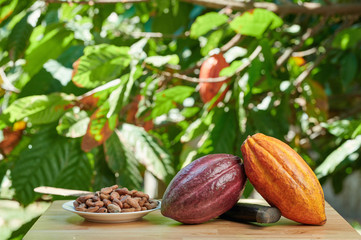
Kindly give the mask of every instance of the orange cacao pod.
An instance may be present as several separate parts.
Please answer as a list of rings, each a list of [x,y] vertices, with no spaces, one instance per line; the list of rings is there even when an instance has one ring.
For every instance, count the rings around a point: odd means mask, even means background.
[[[205,79],[210,78],[214,78],[219,77],[219,74],[222,69],[227,67],[230,65],[226,61],[222,54],[216,54],[205,60],[201,66],[200,71],[199,78],[203,78]],[[199,90],[200,96],[204,104],[211,101],[213,97],[217,95],[218,92],[224,83],[226,83],[230,79],[220,82],[199,82],[200,89]],[[229,88],[227,87],[213,105],[212,107],[216,106],[219,102],[223,100]]]
[[[322,225],[326,222],[324,193],[321,186],[317,178],[312,170],[307,164],[290,146],[275,138],[258,133],[246,139],[241,148],[244,160],[244,165],[246,174],[252,184],[255,188],[271,206],[277,207],[281,212],[283,216],[290,219],[303,224]]]

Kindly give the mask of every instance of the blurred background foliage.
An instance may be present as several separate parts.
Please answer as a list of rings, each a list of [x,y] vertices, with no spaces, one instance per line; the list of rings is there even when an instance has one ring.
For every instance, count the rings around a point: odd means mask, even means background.
[[[360,4],[355,1],[292,1],[268,1],[245,4],[241,1],[232,1],[226,6],[209,1],[164,1],[160,0],[119,2],[113,1],[68,1],[46,0],[42,1],[0,0],[0,152],[0,182],[6,183],[12,194],[1,192],[1,198],[16,201],[25,206],[46,198],[32,190],[41,185],[88,190],[95,190],[115,183],[140,190],[144,188],[144,172],[148,171],[161,182],[168,184],[177,171],[198,157],[213,153],[229,153],[241,156],[240,147],[247,136],[259,132],[270,135],[288,143],[307,161],[323,184],[329,178],[336,194],[342,190],[344,178],[361,168],[360,150],[361,146],[361,37]],[[199,94],[199,69],[204,60],[217,53],[222,53],[230,66],[221,71],[222,80],[229,78],[213,101],[203,104]],[[222,91],[227,91],[224,99],[215,106],[211,107]],[[310,3],[319,8],[318,12],[311,12]],[[249,195],[253,188],[248,183],[245,195]],[[277,5],[275,13],[268,10]],[[20,231],[11,237],[22,236]]]

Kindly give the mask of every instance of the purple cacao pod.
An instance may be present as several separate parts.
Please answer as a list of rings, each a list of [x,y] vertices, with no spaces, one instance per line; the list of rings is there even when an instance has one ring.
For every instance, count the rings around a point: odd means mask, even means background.
[[[186,224],[197,224],[205,222],[222,214],[227,211],[236,204],[242,193],[246,182],[246,177],[243,165],[239,157],[228,154],[212,154],[200,158],[194,161],[178,172],[167,188],[162,200],[161,213],[165,216]]]

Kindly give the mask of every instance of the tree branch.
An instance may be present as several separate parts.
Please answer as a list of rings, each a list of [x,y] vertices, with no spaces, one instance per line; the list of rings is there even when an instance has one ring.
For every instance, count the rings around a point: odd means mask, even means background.
[[[2,89],[9,92],[20,93],[20,90],[15,87],[10,81],[7,77],[2,67],[0,67],[0,89]]]
[[[227,51],[233,47],[234,46],[238,44],[242,39],[242,35],[240,34],[236,34],[236,35],[220,48],[220,52],[223,53]],[[200,68],[201,64],[203,63],[204,59],[201,59],[192,67],[183,71],[182,74],[187,75],[193,73],[194,70]]]
[[[292,57],[303,57],[311,55],[317,52],[317,48],[315,47],[308,49],[303,51],[295,52],[292,53]]]
[[[201,5],[206,7],[218,9],[227,8],[234,10],[244,11],[256,8],[260,8],[268,10],[284,16],[288,14],[307,14],[330,15],[334,15],[338,14],[343,15],[357,14],[360,15],[361,11],[361,3],[324,5],[317,3],[312,3],[308,2],[301,4],[278,4],[266,2],[242,2],[231,0],[220,0],[216,1],[212,0],[182,0],[180,1]],[[88,0],[90,1],[82,0],[42,0],[48,3],[62,3],[85,4],[93,5],[94,4],[104,4],[127,3],[132,3],[147,2],[150,0]]]
[[[154,71],[158,74],[165,77],[170,78],[175,78],[186,81],[199,83],[202,82],[221,82],[226,80],[230,78],[228,76],[224,76],[215,78],[202,78],[190,77],[186,75],[178,73],[172,73],[167,71],[163,71],[155,68],[149,65],[144,66],[150,70]],[[262,47],[258,46],[251,54],[248,59],[248,61],[243,64],[236,70],[235,74],[237,74],[241,72],[251,65],[252,61],[261,53]]]
[[[301,73],[296,79],[294,82],[294,86],[296,86],[296,88],[299,88],[302,82],[309,76],[313,69],[319,65],[322,61],[324,59],[325,59],[327,54],[325,53],[323,54],[318,56],[318,58],[314,61],[316,62],[311,63],[306,70]]]
[[[216,1],[212,0],[182,0],[180,1],[201,5],[209,8],[213,8],[218,9],[226,7],[232,8],[233,10],[237,10],[244,11],[256,8],[261,8],[266,9],[275,13],[284,15],[291,14],[307,14],[330,15],[334,15],[338,14],[342,15],[357,14],[361,14],[361,3],[345,4],[322,5],[318,3],[313,3],[307,2],[299,5],[295,4],[278,4],[266,2],[242,2],[231,0],[220,0]]]
[[[99,4],[106,4],[125,3],[136,3],[143,2],[147,2],[150,0],[88,0],[90,1],[82,0],[78,0],[80,1],[74,0],[43,0],[44,2],[49,3],[57,3],[80,4],[86,4],[90,5]]]
[[[297,89],[300,90],[301,83],[308,77],[314,68],[318,66],[327,55],[328,51],[333,40],[338,33],[344,29],[351,26],[357,19],[356,17],[351,17],[349,20],[344,22],[334,33],[331,37],[326,40],[324,45],[325,45],[326,50],[323,54],[318,56],[318,57],[313,63],[309,65],[307,69],[298,76],[294,82],[294,87],[295,85]]]
[[[225,52],[229,50],[231,48],[236,45],[241,41],[242,37],[242,35],[240,34],[236,34],[232,39],[220,48],[221,53],[222,52]]]
[[[299,43],[291,48],[286,49],[284,53],[277,59],[276,64],[276,69],[278,69],[291,57],[292,53],[300,49],[303,45],[306,40],[311,37],[315,35],[319,30],[323,28],[328,18],[328,16],[326,16],[315,26],[311,28],[308,28],[306,32],[303,34]]]
[[[138,32],[124,33],[131,36],[135,38],[143,38],[141,37],[150,38],[158,38],[165,39],[182,38],[187,38],[189,35],[189,31],[184,32],[186,33],[180,34],[166,34],[158,32]]]

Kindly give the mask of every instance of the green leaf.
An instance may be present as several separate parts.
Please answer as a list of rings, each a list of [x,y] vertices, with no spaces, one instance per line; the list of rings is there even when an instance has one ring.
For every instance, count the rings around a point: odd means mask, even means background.
[[[135,157],[134,153],[130,150],[132,146],[128,146],[126,139],[123,139],[124,136],[121,135],[118,130],[115,130],[112,136],[105,142],[104,146],[104,150],[106,154],[106,159],[109,167],[117,176],[117,184],[131,189],[136,189],[140,190],[143,179],[139,170],[139,163]]]
[[[59,62],[51,59],[44,64],[44,69],[52,75],[54,79],[56,79],[60,82],[62,86],[66,86],[71,80],[72,74],[72,69],[68,68],[67,68],[64,66]]]
[[[25,223],[16,230],[12,232],[10,237],[7,239],[16,240],[24,239],[25,234],[26,234],[39,218],[42,215],[38,215],[40,216],[35,217],[29,221]]]
[[[7,50],[8,48],[10,58],[12,61],[16,61],[18,59],[23,57],[27,46],[28,46],[30,36],[33,30],[33,26],[28,22],[29,16],[32,14],[28,13],[14,26],[9,36]]]
[[[211,123],[214,113],[214,111],[212,111],[207,114],[207,115],[202,116],[191,123],[187,128],[183,134],[181,138],[181,142],[184,143],[184,142],[188,142],[195,139],[195,138],[199,136],[208,130],[209,126]]]
[[[156,67],[160,67],[165,65],[167,64],[171,64],[175,65],[179,63],[179,58],[177,55],[173,54],[174,55],[160,56],[155,56],[147,57],[145,60],[146,63],[151,64]]]
[[[8,162],[4,160],[3,160],[1,161],[0,162],[0,182],[1,184],[3,180],[9,167],[8,164]]]
[[[190,31],[190,37],[193,38],[197,38],[205,34],[215,28],[220,26],[221,25],[226,23],[228,19],[227,15],[223,14],[220,14],[216,12],[210,12],[198,17],[192,25]]]
[[[107,100],[109,96],[114,90],[118,88],[121,82],[120,78],[107,83],[88,92],[81,96],[80,95],[79,101],[84,107],[89,108],[95,108],[101,106]]]
[[[131,73],[129,74],[123,75],[121,79],[121,82],[118,88],[113,91],[110,95],[108,100],[109,104],[109,110],[107,114],[107,117],[109,117],[120,111],[122,107],[129,103],[130,95],[135,82],[142,74],[142,69],[140,66],[136,66],[131,68]]]
[[[144,48],[147,44],[149,39],[147,38],[143,38],[141,39],[130,46],[129,54],[132,59],[132,61],[137,63],[147,57],[147,55]]]
[[[119,129],[119,138],[124,139],[123,145],[128,146],[133,153],[138,162],[139,162],[145,166],[147,170],[160,180],[164,181],[167,185],[171,181],[175,174],[172,157],[168,152],[157,143],[157,141],[142,128],[129,124],[124,123]]]
[[[356,130],[361,126],[361,120],[348,120],[344,119],[346,120],[341,120],[335,121],[331,123],[321,123],[321,126],[327,129],[334,136],[346,139],[354,138],[358,135]]]
[[[184,108],[181,112],[181,113],[185,118],[189,118],[194,116],[202,109],[198,107],[188,107]]]
[[[80,8],[79,6],[74,4],[75,5],[65,4],[61,4],[61,6],[59,10],[59,15],[60,21],[64,22],[68,22],[69,20],[73,20],[76,16],[77,15],[81,15],[84,11],[88,10],[87,7]]]
[[[95,13],[96,14],[92,17],[93,27],[93,31],[101,33],[103,25],[105,22],[105,21],[109,16],[113,11],[114,13],[115,4],[98,4],[97,7],[99,11]]]
[[[171,7],[171,1],[154,0],[153,0],[153,4],[154,3],[156,7],[159,12],[164,12],[167,8],[168,12],[170,7]]]
[[[177,86],[172,88],[156,93],[155,98],[155,104],[152,113],[152,118],[168,113],[170,110],[177,107],[177,103],[181,103],[194,92],[195,89],[191,87],[185,86]]]
[[[307,115],[311,118],[315,118],[316,119],[320,122],[325,122],[328,118],[328,98],[325,90],[322,85],[321,85],[317,82],[311,79],[306,79],[302,84],[303,89],[302,93],[302,97],[305,99],[306,103],[304,110]]]
[[[81,56],[77,72],[73,78],[73,81],[77,86],[87,88],[92,88],[97,87],[110,81],[118,77],[122,72],[130,63],[130,57],[128,53],[130,47],[119,47],[112,45],[104,44],[94,46],[89,46],[84,49],[84,56]]]
[[[124,103],[123,102],[124,98],[124,94],[129,78],[129,74],[127,74],[122,76],[120,85],[112,92],[107,100],[109,107],[109,108],[108,112],[106,116],[109,117],[113,115],[115,113],[119,112]]]
[[[355,78],[358,68],[358,60],[355,54],[356,53],[350,52],[344,56],[341,60],[341,68],[340,72],[343,85],[345,88],[346,90],[349,85],[350,85],[351,81]]]
[[[72,109],[72,110],[68,112],[65,113],[63,117],[59,119],[59,124],[56,128],[58,134],[67,137],[73,138],[77,138],[85,135],[90,120],[87,113],[84,111],[79,111],[79,109],[73,108]]]
[[[107,118],[107,115],[110,108],[109,103],[110,102],[106,102],[101,106],[91,115],[90,120],[86,133],[83,138],[81,146],[82,149],[87,152],[95,147],[99,146],[105,142],[112,134],[117,124],[118,120],[118,114],[116,113]]]
[[[361,40],[361,28],[351,28],[340,31],[338,34],[337,34],[332,43],[332,45],[334,48],[338,48],[343,50],[355,48]]]
[[[201,54],[204,56],[208,55],[209,52],[214,49],[217,48],[223,36],[224,31],[221,29],[218,30],[213,32],[212,32],[207,39],[207,41],[206,45],[201,48]]]
[[[0,130],[1,130],[8,126],[8,125],[12,125],[11,124],[9,121],[9,113],[5,114],[3,112],[0,116]]]
[[[131,67],[130,76],[128,81],[126,87],[124,94],[123,101],[123,106],[129,103],[129,100],[131,96],[131,93],[135,84],[136,80],[137,80],[143,76],[143,69],[141,66],[137,65]]]
[[[181,138],[181,142],[183,143],[188,142],[192,140],[196,137],[200,135],[205,132],[208,128],[208,126],[204,124],[204,123],[201,118],[198,118],[190,124],[184,133]]]
[[[225,68],[221,70],[220,75],[221,76],[233,76],[236,72],[239,67],[245,62],[241,60],[235,60],[237,61],[233,61],[230,66]]]
[[[95,157],[94,166],[95,175],[94,180],[93,188],[94,190],[98,190],[104,187],[105,186],[111,186],[115,184],[116,184],[116,178],[114,172],[111,171],[106,160],[105,154],[102,147],[99,147],[93,156]]]
[[[55,92],[59,92],[61,91],[63,86],[61,84],[58,80],[54,79],[54,77],[48,72],[43,68],[30,79],[25,85],[22,89],[18,97],[21,98],[29,96],[40,95],[50,94]]]
[[[247,71],[249,75],[248,81],[248,85],[252,88],[253,86],[261,76],[261,71],[263,67],[263,63],[257,58],[254,60],[253,60],[250,66]]]
[[[0,9],[0,24],[5,20],[12,14],[16,7],[18,2],[18,0],[11,0],[9,2],[11,3],[4,6],[3,3],[1,4]]]
[[[272,136],[280,139],[288,132],[284,132],[283,126],[281,126],[280,122],[281,120],[274,116],[270,113],[270,109],[268,110],[259,110],[255,108],[250,111],[249,112],[247,116],[247,125],[252,124],[258,131],[270,136]],[[264,120],[267,119],[266,121]]]
[[[271,48],[271,42],[267,39],[263,39],[260,41],[260,45],[262,48],[262,53],[264,57],[264,62],[265,68],[267,73],[272,73],[275,66],[275,60],[273,56],[273,54]]]
[[[254,189],[253,185],[250,183],[249,179],[247,179],[244,190],[242,195],[244,198],[248,198],[250,196]]]
[[[32,202],[38,196],[32,189],[42,185],[66,188],[87,190],[89,189],[92,172],[89,162],[86,156],[80,149],[79,141],[66,139],[57,135],[52,126],[42,127],[38,133],[33,136],[28,148],[22,151],[17,159],[11,172],[12,185],[15,189],[16,193],[15,198],[23,204],[26,205]]]
[[[282,19],[272,12],[265,9],[253,9],[255,10],[248,11],[232,20],[230,24],[231,28],[238,33],[250,36],[257,37],[261,37],[266,30],[269,29],[273,30],[274,29],[281,26],[283,23]]]
[[[193,5],[185,2],[176,1],[178,7],[172,4],[175,7],[168,8],[168,11],[159,12],[152,17],[151,26],[151,32],[159,32],[167,34],[179,34],[179,30],[184,30],[182,29],[188,28],[189,23],[189,19],[185,16],[189,15],[193,8]],[[162,5],[167,4],[168,1],[161,0],[157,2],[162,2]],[[173,3],[176,0],[172,0]],[[179,8],[182,11],[178,11]],[[149,5],[147,8],[149,9]]]
[[[360,123],[357,128],[353,131],[351,138],[355,138],[359,135],[361,135],[361,123]]]
[[[360,135],[355,138],[356,139],[348,140],[335,150],[326,158],[322,164],[315,169],[315,173],[318,178],[321,178],[326,176],[331,173],[333,173],[337,166],[341,164],[346,158],[361,148],[361,135]]]
[[[25,119],[23,118],[28,118],[27,122],[28,121],[34,124],[44,124],[53,122],[59,119],[63,115],[66,110],[66,107],[71,103],[72,97],[67,95],[63,94],[54,93],[49,95],[39,95],[26,97],[18,99],[11,104],[6,110],[5,108],[4,114],[9,114],[9,121],[13,122]]]
[[[236,138],[236,133],[235,129],[237,129],[236,116],[235,112],[231,110],[226,112],[224,109],[216,109],[215,113],[212,119],[212,123],[209,127],[208,132],[209,136],[199,149],[197,154],[203,155],[217,153],[230,153],[234,152],[234,145]]]
[[[48,32],[45,33],[44,37],[40,40],[36,42],[31,44],[27,50],[25,60],[26,58],[26,64],[23,69],[30,75],[30,77],[37,73],[49,59],[55,59],[63,52],[69,47],[74,38],[74,33],[66,29],[61,25],[56,25],[56,27]]]

